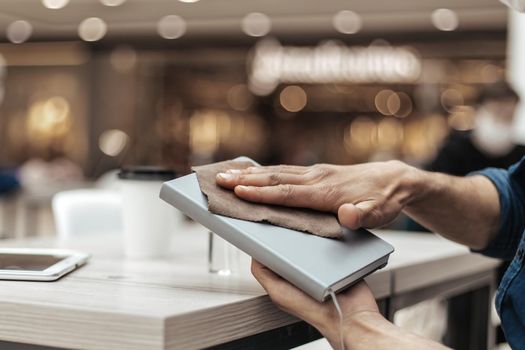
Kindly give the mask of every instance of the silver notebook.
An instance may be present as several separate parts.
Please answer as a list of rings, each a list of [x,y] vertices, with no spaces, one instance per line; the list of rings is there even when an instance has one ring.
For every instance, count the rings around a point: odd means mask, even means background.
[[[191,174],[165,183],[161,187],[160,198],[172,205],[188,216],[248,254],[317,300],[322,301],[328,297],[330,289],[337,293],[387,264],[389,256],[394,250],[391,245],[364,229],[356,230],[343,229],[344,239],[331,239],[268,224],[245,221],[214,214],[208,211],[207,199],[200,190],[196,174]],[[244,157],[236,160],[250,160]]]

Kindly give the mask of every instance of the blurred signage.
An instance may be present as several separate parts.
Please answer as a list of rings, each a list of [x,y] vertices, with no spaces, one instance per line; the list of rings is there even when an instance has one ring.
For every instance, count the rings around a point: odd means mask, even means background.
[[[250,88],[255,94],[263,95],[271,93],[279,83],[368,83],[372,82],[389,83],[405,83],[417,80],[421,71],[421,59],[415,50],[410,47],[395,47],[386,44],[382,45],[356,46],[350,47],[336,41],[328,41],[314,47],[305,47],[283,46],[277,41],[267,39],[258,43],[255,47],[251,57],[249,79]]]

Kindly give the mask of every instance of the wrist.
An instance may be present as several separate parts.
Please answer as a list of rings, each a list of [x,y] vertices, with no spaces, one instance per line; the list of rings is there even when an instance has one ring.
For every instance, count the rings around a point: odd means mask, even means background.
[[[393,167],[394,171],[391,178],[398,180],[394,182],[394,188],[393,192],[400,204],[404,207],[409,205],[419,199],[424,191],[426,173],[423,171],[400,161],[392,161],[389,166]]]
[[[389,323],[378,311],[366,310],[350,315],[345,315],[343,322],[343,339],[346,350],[350,350],[369,349],[373,343],[374,339],[378,337],[382,328],[384,328],[385,323]],[[318,324],[312,324],[328,341],[334,349],[340,349],[341,339],[341,331],[338,317],[333,316],[328,318],[325,321]]]
[[[375,348],[378,341],[383,338],[385,329],[389,329],[391,325],[379,312],[371,311],[366,311],[355,315],[345,323],[344,330],[344,338],[345,348],[348,350],[355,350]]]

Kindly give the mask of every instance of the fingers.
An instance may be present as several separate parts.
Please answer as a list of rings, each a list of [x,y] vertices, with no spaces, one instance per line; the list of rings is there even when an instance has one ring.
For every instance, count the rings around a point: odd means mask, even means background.
[[[310,167],[287,165],[277,165],[273,166],[256,166],[247,168],[242,170],[234,169],[227,171],[236,174],[247,174],[252,173],[250,174],[263,173],[275,173],[282,174],[284,173],[301,175],[307,173]]]
[[[235,194],[241,198],[252,202],[286,206],[308,208],[325,211],[329,211],[332,209],[325,201],[322,194],[316,186],[304,185],[281,184],[281,185],[261,187],[249,186],[236,186],[234,189]]]
[[[287,283],[282,278],[266,267],[254,259],[252,259],[251,270],[252,274],[261,285],[265,289],[268,294],[272,294],[274,289],[278,288],[283,284]]]
[[[352,204],[348,203],[340,206],[338,210],[338,217],[340,224],[350,229],[357,229],[362,227],[361,222],[361,218],[362,214],[359,208]]]
[[[254,276],[258,281],[262,280],[266,281],[267,280],[279,279],[281,278],[272,271],[265,266],[260,263],[256,260],[252,259],[251,267],[251,271]]]
[[[298,174],[270,172],[266,173],[234,173],[228,172],[226,173],[219,173],[216,177],[217,184],[223,187],[231,189],[238,185],[253,186],[273,186],[281,184],[305,184],[307,181],[307,176]]]
[[[357,229],[362,227],[369,228],[375,228],[380,227],[386,224],[383,219],[383,215],[376,209],[376,203],[373,201],[364,201],[355,204],[347,203],[340,206],[338,210],[338,219],[342,225],[351,229]]]

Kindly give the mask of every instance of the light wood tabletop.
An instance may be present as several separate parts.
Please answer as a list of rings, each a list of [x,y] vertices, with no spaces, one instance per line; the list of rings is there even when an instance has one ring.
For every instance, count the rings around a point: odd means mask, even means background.
[[[208,233],[201,225],[186,222],[174,236],[171,258],[156,260],[128,260],[123,257],[121,236],[114,234],[104,234],[61,241],[51,238],[0,241],[0,246],[35,247],[60,247],[76,249],[93,254],[87,265],[55,282],[34,282],[0,281],[0,341],[6,341],[66,348],[97,349],[187,349],[207,347],[246,337],[293,323],[298,321],[276,308],[249,272],[249,257],[242,255],[239,271],[229,276],[222,276],[208,272],[207,251]],[[379,234],[397,248],[387,267],[369,276],[367,280],[377,298],[388,297],[398,289],[415,288],[470,274],[481,269],[495,268],[495,260],[468,253],[467,249],[430,234],[380,232]],[[442,265],[451,266],[458,263],[462,264],[437,273]],[[394,273],[400,278],[394,287]]]

